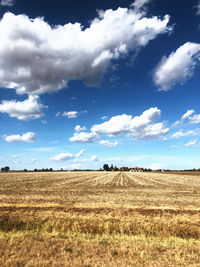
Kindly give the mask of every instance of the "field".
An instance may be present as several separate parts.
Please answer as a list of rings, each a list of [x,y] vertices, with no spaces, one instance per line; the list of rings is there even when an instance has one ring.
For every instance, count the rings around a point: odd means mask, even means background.
[[[107,267],[142,266],[200,266],[200,173],[193,172],[185,173],[180,172],[168,173],[95,172],[26,172],[0,173],[0,266],[67,266],[96,267],[103,266]]]

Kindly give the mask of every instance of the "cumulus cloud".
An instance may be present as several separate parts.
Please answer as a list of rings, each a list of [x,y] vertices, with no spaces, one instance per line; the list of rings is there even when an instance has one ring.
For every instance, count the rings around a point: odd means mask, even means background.
[[[76,111],[70,111],[66,112],[67,111],[63,112],[63,114],[62,115],[68,118],[77,118],[78,114],[78,112]]]
[[[85,152],[85,150],[82,150],[76,154],[69,153],[67,152],[63,152],[50,158],[49,160],[55,161],[60,162],[58,161],[63,161],[70,160],[76,157],[77,157],[77,158],[82,156]]]
[[[155,70],[153,79],[156,85],[160,87],[160,90],[167,91],[171,89],[171,87],[177,83],[181,83],[182,84],[193,75],[195,66],[196,66],[199,60],[200,50],[200,44],[196,43],[187,42],[176,50],[176,51],[171,53],[167,59],[165,56],[161,59],[161,61],[158,65]]]
[[[2,101],[2,104],[0,104],[0,112],[9,114],[10,117],[12,117],[16,118],[20,120],[24,120],[37,119],[44,115],[42,111],[45,106],[44,106],[40,103],[39,102],[39,97],[30,95],[27,100],[21,101],[12,100],[8,101],[6,100]]]
[[[100,144],[107,147],[111,148],[115,147],[119,144],[118,141],[112,142],[111,142],[108,140],[102,140],[98,143]]]
[[[1,0],[0,4],[3,6],[9,6],[10,7],[14,5],[15,4],[15,0]]]
[[[170,32],[172,28],[168,26],[169,16],[167,15],[162,18],[156,16],[148,18],[144,11],[139,11],[133,7],[129,8],[119,8],[116,10],[109,9],[105,11],[98,11],[98,15],[91,23],[88,28],[84,28],[80,23],[70,23],[63,25],[59,25],[52,27],[42,18],[38,18],[32,19],[25,15],[15,15],[9,12],[5,13],[0,23],[0,86],[8,88],[16,89],[18,94],[41,94],[47,92],[51,93],[57,91],[66,86],[69,80],[82,80],[88,85],[96,85],[112,61],[126,55],[130,52],[135,53],[139,49],[146,46],[151,40],[155,39],[158,35]]]
[[[74,136],[69,139],[71,142],[75,142],[90,143],[99,138],[99,135],[97,133],[93,132],[81,132],[79,133],[74,133]]]
[[[197,145],[198,141],[196,138],[195,140],[193,140],[184,145],[186,147],[192,147]]]
[[[86,132],[74,133],[74,136],[69,139],[70,141],[75,142],[92,142],[98,139],[101,135],[114,136],[125,135],[134,139],[135,140],[144,140],[153,139],[161,137],[165,135],[169,132],[169,128],[165,128],[165,123],[163,122],[154,123],[160,118],[161,112],[157,107],[151,108],[145,111],[139,116],[132,117],[131,115],[127,115],[125,114],[116,116],[109,118],[111,119],[100,124],[96,124],[92,126],[90,132]],[[109,143],[106,141],[107,145]]]
[[[165,127],[164,122],[157,123],[153,123],[160,118],[161,112],[158,108],[150,108],[142,113],[142,115],[133,117],[131,115],[127,115],[125,114],[112,117],[111,119],[103,123],[95,125],[91,128],[91,131],[96,133],[100,135],[117,136],[123,134],[124,134],[136,140],[144,140],[157,138],[162,136],[168,133],[169,129]]]
[[[85,126],[81,127],[80,125],[76,125],[75,130],[77,132],[86,131],[87,129]]]
[[[22,136],[18,134],[16,135],[4,136],[4,138],[6,142],[34,142],[35,140],[35,133],[31,132],[29,132],[22,135]]]
[[[172,135],[172,138],[178,138],[193,135],[191,136],[195,136],[198,134],[193,130],[192,130],[184,132],[181,130],[179,131],[178,131]]]

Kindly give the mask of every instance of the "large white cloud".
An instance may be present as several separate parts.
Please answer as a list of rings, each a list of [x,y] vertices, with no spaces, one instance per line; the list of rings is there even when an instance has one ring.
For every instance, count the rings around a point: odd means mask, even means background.
[[[180,83],[182,84],[193,75],[194,69],[199,60],[200,50],[200,44],[196,43],[187,42],[176,50],[176,51],[171,53],[167,59],[165,56],[163,57],[155,70],[153,79],[154,79],[155,84],[160,87],[161,90],[166,91],[170,90],[172,86],[176,84],[176,83]]]
[[[84,80],[87,85],[96,85],[112,60],[115,60],[131,51],[139,51],[137,49],[145,46],[159,35],[171,31],[171,27],[167,26],[169,19],[168,14],[163,18],[146,16],[145,12],[131,7],[129,8],[119,8],[115,10],[110,9],[105,11],[99,11],[97,17],[93,20],[88,28],[84,29],[80,23],[69,23],[65,25],[59,25],[52,27],[41,18],[32,19],[24,15],[15,15],[11,13],[5,13],[0,23],[0,86],[16,89],[18,94],[28,93],[29,94],[38,94],[57,91],[66,86],[68,81],[77,79]]]
[[[77,142],[92,142],[97,139],[102,135],[113,136],[125,135],[134,139],[135,140],[145,140],[157,138],[161,137],[165,135],[169,132],[169,128],[165,128],[165,123],[163,122],[154,123],[160,118],[161,112],[157,107],[151,108],[145,111],[139,116],[132,117],[131,115],[126,115],[126,114],[115,116],[104,122],[104,123],[93,125],[90,132],[85,132],[75,133],[73,137],[70,138],[70,141]]]
[[[42,111],[44,107],[39,101],[39,97],[30,95],[27,100],[21,101],[12,100],[8,101],[6,100],[2,101],[2,104],[0,104],[0,112],[9,114],[10,117],[12,117],[16,118],[20,120],[27,120],[41,118],[39,117],[43,116],[43,112]]]
[[[17,134],[17,135],[4,136],[5,141],[8,142],[34,142],[35,140],[35,133],[31,132],[27,132],[29,133],[26,133],[22,135]]]
[[[96,133],[100,135],[117,136],[123,134],[124,134],[131,137],[136,140],[152,139],[157,138],[166,134],[169,132],[169,128],[165,128],[164,122],[156,123],[154,122],[160,118],[161,112],[158,108],[150,108],[142,113],[142,115],[133,117],[131,115],[127,115],[125,114],[112,117],[111,119],[103,123],[95,125],[91,128],[91,131]]]

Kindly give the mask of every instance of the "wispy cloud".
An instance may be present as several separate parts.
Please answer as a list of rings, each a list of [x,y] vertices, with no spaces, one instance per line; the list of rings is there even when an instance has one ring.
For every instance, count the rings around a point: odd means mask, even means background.
[[[1,0],[0,4],[3,6],[7,6],[11,7],[11,6],[15,5],[15,0]]]

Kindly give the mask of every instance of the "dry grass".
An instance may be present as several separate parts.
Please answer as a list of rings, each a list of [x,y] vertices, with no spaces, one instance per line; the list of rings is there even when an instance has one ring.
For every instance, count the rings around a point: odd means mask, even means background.
[[[199,266],[200,244],[200,175],[189,173],[183,175],[179,173],[120,173],[114,172],[110,173],[100,172],[57,172],[52,173],[0,173],[0,266],[107,266]]]

